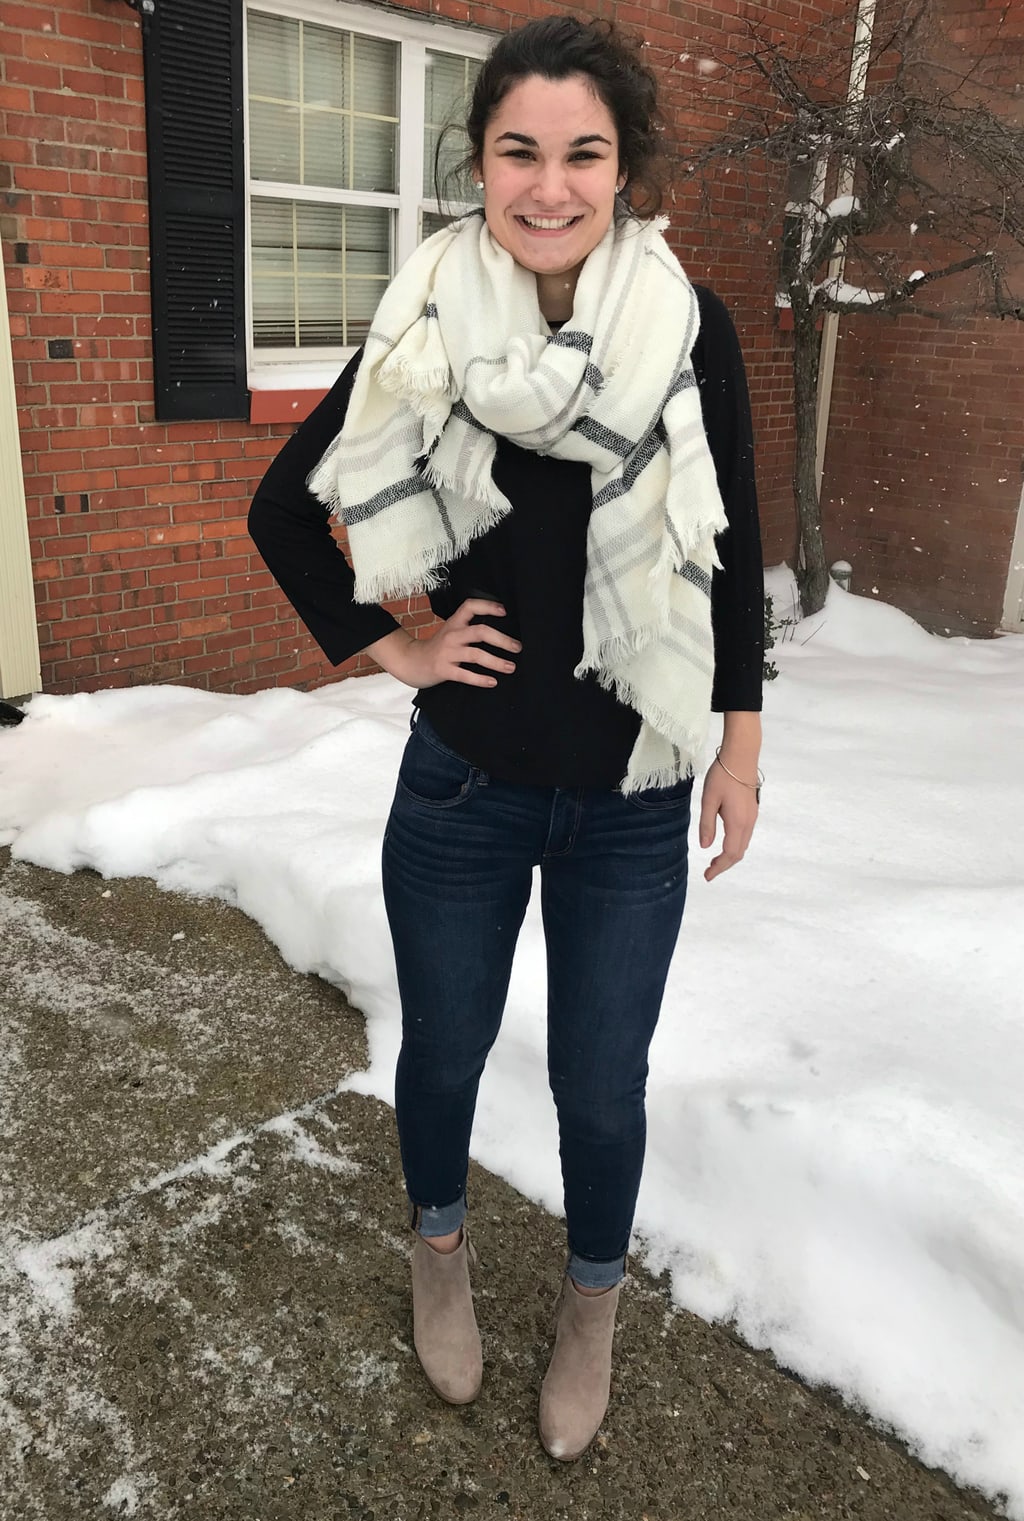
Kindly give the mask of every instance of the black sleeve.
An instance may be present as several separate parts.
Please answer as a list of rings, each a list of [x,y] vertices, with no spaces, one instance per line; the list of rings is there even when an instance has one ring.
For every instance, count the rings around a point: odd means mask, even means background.
[[[307,489],[306,481],[342,425],[361,355],[361,349],[346,367],[332,389],[285,444],[266,473],[251,503],[248,518],[249,533],[279,586],[330,662],[337,666],[401,625],[380,606],[354,602],[354,575],[331,530],[327,510]]]
[[[713,711],[760,711],[762,704],[764,625],[764,593],[762,557],[754,466],[753,433],[745,369],[736,331],[724,304],[710,290],[697,286],[702,324],[692,358],[700,392],[704,424],[729,525],[716,542],[722,568],[713,571],[711,607],[715,651],[715,672],[712,696]]]

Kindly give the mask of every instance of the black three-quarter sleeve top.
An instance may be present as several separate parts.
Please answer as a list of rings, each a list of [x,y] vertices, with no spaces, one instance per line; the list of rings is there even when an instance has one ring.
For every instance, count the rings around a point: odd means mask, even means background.
[[[503,605],[506,617],[487,620],[522,642],[514,674],[498,673],[495,688],[481,688],[450,681],[419,691],[414,700],[447,745],[499,779],[546,786],[615,788],[623,778],[640,719],[591,676],[579,680],[572,674],[583,653],[582,619],[587,530],[592,501],[589,465],[523,450],[499,436],[493,478],[514,509],[447,566],[447,585],[429,596],[433,611],[444,620],[467,598],[485,596]],[[701,328],[692,356],[707,434],[728,521],[717,542],[721,567],[713,573],[711,600],[715,661],[712,709],[760,711],[763,658],[764,596],[749,403],[743,362],[733,324],[721,300],[698,285]],[[339,664],[400,626],[385,609],[353,601],[354,575],[331,531],[326,510],[307,490],[307,478],[342,425],[359,360],[357,353],[322,402],[283,447],[257,490],[249,514],[250,533],[274,578],[330,661]]]

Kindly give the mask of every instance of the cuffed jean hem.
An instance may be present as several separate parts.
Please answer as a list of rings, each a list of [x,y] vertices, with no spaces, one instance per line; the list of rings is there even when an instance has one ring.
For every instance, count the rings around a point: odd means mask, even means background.
[[[463,1194],[457,1201],[444,1206],[423,1206],[410,1202],[410,1223],[413,1229],[426,1238],[441,1237],[457,1231],[463,1224],[467,1213],[466,1198]]]
[[[591,1261],[573,1253],[569,1257],[567,1273],[579,1287],[591,1289],[608,1289],[615,1286],[624,1278],[626,1269],[626,1260],[625,1256],[608,1261]]]

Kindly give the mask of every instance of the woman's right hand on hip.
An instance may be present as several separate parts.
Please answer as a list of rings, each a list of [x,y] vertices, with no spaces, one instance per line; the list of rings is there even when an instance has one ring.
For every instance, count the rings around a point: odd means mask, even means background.
[[[492,651],[499,650],[515,655],[523,648],[519,641],[485,623],[473,623],[473,618],[505,617],[505,608],[497,602],[470,597],[430,634],[417,638],[400,628],[367,647],[367,651],[380,666],[405,684],[418,689],[429,688],[448,680],[480,687],[497,686],[497,677],[483,672],[512,673],[515,668],[515,661]],[[467,670],[468,663],[484,670]]]

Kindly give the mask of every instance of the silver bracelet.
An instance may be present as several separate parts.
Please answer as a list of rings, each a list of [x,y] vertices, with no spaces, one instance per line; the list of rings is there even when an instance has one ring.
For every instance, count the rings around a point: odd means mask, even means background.
[[[715,760],[730,778],[755,791],[755,801],[760,804],[761,790],[764,784],[764,776],[759,767],[757,771],[758,779],[756,783],[749,783],[735,775],[720,759],[720,746],[715,753]]]

